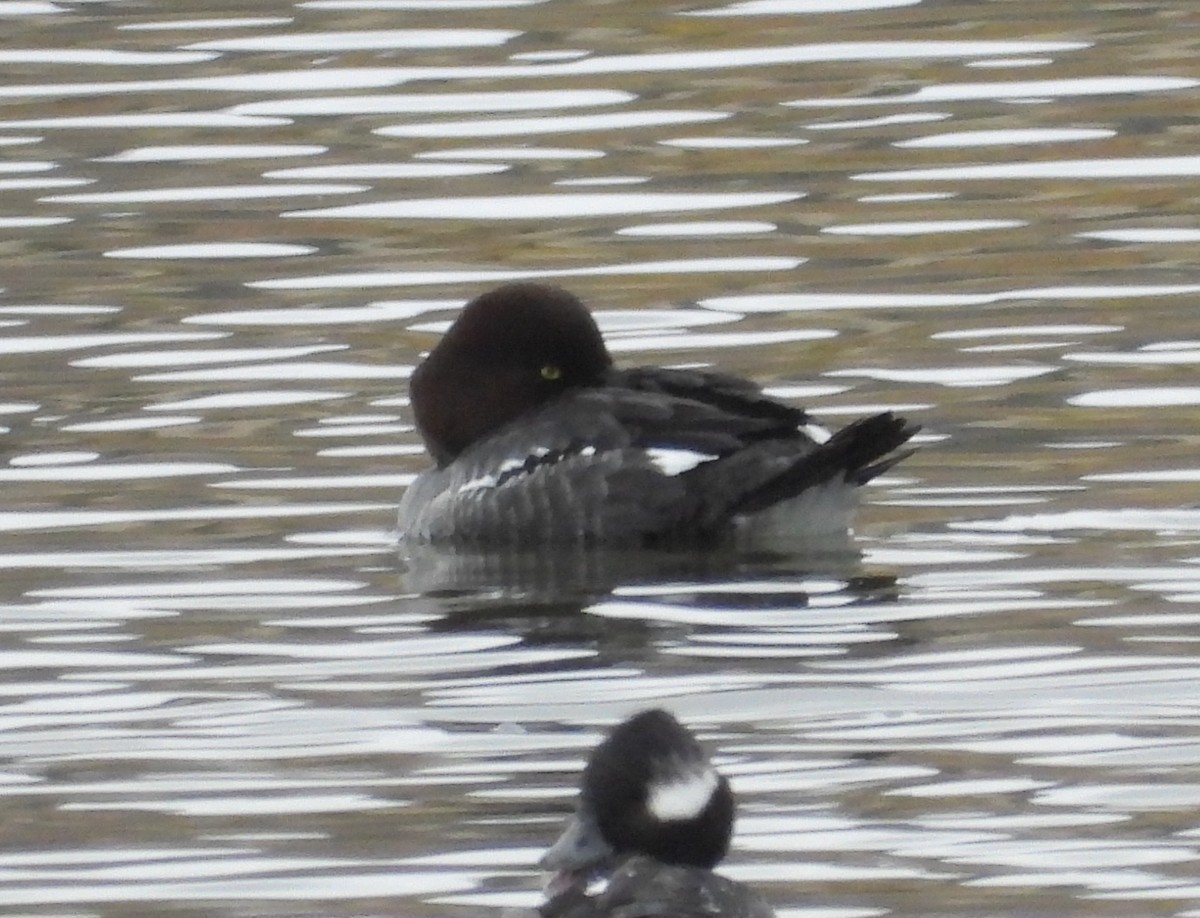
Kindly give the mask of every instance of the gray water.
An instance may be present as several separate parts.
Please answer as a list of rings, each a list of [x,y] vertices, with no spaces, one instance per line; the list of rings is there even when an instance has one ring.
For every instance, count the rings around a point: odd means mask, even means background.
[[[1197,184],[1195,0],[1090,3],[780,0],[687,4],[504,0],[317,0],[252,4],[9,1],[0,3],[0,409],[6,460],[0,467],[0,911],[9,916],[486,916],[539,901],[536,859],[569,808],[582,757],[608,726],[637,707],[667,704],[715,748],[741,799],[741,819],[726,873],[757,885],[787,918],[1200,915],[1200,630]],[[552,278],[593,304],[619,360],[714,366],[751,376],[832,426],[889,407],[924,425],[919,453],[867,490],[852,553],[819,558],[593,559],[401,563],[390,531],[398,495],[425,462],[406,404],[406,377],[465,299],[506,278]]]

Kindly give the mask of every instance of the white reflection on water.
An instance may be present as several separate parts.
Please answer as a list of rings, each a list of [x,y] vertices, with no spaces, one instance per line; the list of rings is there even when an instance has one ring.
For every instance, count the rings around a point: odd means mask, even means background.
[[[759,294],[707,298],[700,301],[705,307],[751,313],[756,312],[843,309],[878,309],[967,306],[1027,299],[1069,300],[1113,299],[1134,296],[1171,296],[1200,292],[1200,284],[1158,285],[1131,284],[1127,286],[1071,286],[1002,290],[984,293],[874,293],[866,294],[844,293],[805,293]]]
[[[115,203],[128,204],[236,200],[360,193],[370,190],[370,186],[345,184],[296,184],[208,186],[196,186],[181,188],[165,188],[72,194],[51,196],[43,200],[54,203]]]
[[[0,511],[0,532],[11,532],[93,527],[118,524],[198,520],[281,519],[285,518],[329,515],[337,513],[357,513],[394,509],[395,503],[376,503],[348,502],[344,503],[309,503],[294,505],[281,504],[259,507],[235,507],[205,506],[190,508],[114,510]]]
[[[901,203],[925,201],[948,200],[958,196],[956,192],[904,192],[900,193],[861,195],[858,200],[864,203]]]
[[[719,193],[662,193],[641,192],[632,194],[612,193],[568,193],[483,197],[447,197],[376,202],[310,210],[285,212],[282,216],[292,217],[367,219],[439,219],[502,220],[614,215],[762,206],[799,200],[804,194],[791,192]]]
[[[731,116],[725,113],[696,111],[632,111],[608,114],[544,116],[522,119],[482,119],[456,122],[444,121],[379,128],[374,131],[381,136],[419,138],[469,138],[522,136],[589,131],[609,131],[670,125],[699,124],[725,120]]]
[[[895,142],[895,146],[902,148],[962,148],[998,145],[1011,146],[1102,139],[1116,136],[1117,131],[1109,129],[1079,129],[1051,128],[1043,129],[1027,128],[1002,130],[950,132]]]
[[[180,796],[132,801],[73,803],[62,804],[60,809],[66,812],[137,811],[189,817],[319,814],[326,813],[345,813],[404,807],[404,802],[380,799],[357,793],[304,793],[270,794],[263,792],[268,789],[237,785],[231,789],[239,793],[225,797],[209,795],[196,797],[196,786],[184,786]]]
[[[1111,473],[1097,473],[1080,476],[1083,481],[1132,481],[1155,482],[1195,482],[1200,481],[1200,469],[1194,468],[1175,468]]]
[[[563,148],[523,146],[517,147],[460,148],[419,152],[415,154],[414,159],[453,159],[476,160],[480,159],[509,161],[510,160],[575,160],[598,159],[605,157],[604,151],[575,148]]]
[[[538,5],[548,0],[303,0],[295,5],[301,8],[316,9],[331,9],[335,11],[354,10],[399,10],[410,11],[433,10],[437,11],[462,10],[481,10],[504,9]]]
[[[1009,58],[987,59],[966,62],[964,66],[976,69],[1024,68],[1044,66],[1054,63],[1054,59],[1049,57],[1007,57]]]
[[[821,232],[832,235],[893,236],[910,236],[941,233],[955,233],[1017,228],[1028,225],[1026,221],[1016,220],[930,220],[883,223],[830,225],[822,228]]]
[[[316,325],[355,324],[373,322],[387,322],[412,318],[424,313],[454,308],[461,305],[463,301],[441,300],[407,300],[369,303],[359,307],[328,307],[324,306],[216,312],[182,318],[183,323],[241,326]],[[265,285],[273,282],[257,282]]]
[[[869,367],[828,371],[825,375],[835,378],[844,377],[862,377],[897,382],[921,382],[953,387],[997,386],[1010,384],[1055,372],[1058,367],[1050,365],[1023,364],[1006,366],[1002,365],[986,366],[973,365],[958,367],[934,367],[918,369],[889,369]]]
[[[1074,531],[1089,530],[1121,532],[1135,532],[1140,531],[1182,534],[1200,532],[1200,509],[1115,508],[1114,509],[1080,510],[1022,516],[1012,516],[1001,519],[955,522],[952,527],[973,530],[1020,531]]]
[[[467,654],[518,646],[519,638],[500,635],[474,635],[428,636],[412,633],[397,640],[387,641],[376,638],[367,641],[347,642],[326,645],[296,642],[287,644],[253,643],[197,645],[182,649],[206,656],[215,655],[261,657],[280,657],[290,660],[327,659],[365,660],[377,657],[385,657],[397,661],[408,658],[455,654]]]
[[[1090,352],[1082,352],[1066,355],[1067,359],[1090,363],[1110,363],[1136,365],[1179,364],[1190,364],[1200,362],[1200,341],[1192,340],[1180,340],[1144,344],[1134,353]]]
[[[103,253],[104,257],[160,259],[167,258],[192,259],[245,258],[266,258],[289,257],[314,253],[318,250],[312,246],[264,243],[235,243],[221,242],[139,247],[113,250]]]
[[[273,407],[348,398],[349,392],[310,390],[253,390],[145,404],[142,409],[148,411],[201,411],[242,410],[267,407]]]
[[[1144,243],[1200,242],[1200,229],[1181,227],[1147,227],[1141,228],[1117,229],[1085,232],[1077,234],[1080,238],[1092,238],[1110,241]]]
[[[93,179],[49,178],[38,178],[36,179],[10,179],[0,180],[0,190],[14,190],[74,187],[94,183]]]
[[[39,404],[30,402],[0,402],[0,415],[15,414],[23,414],[36,411],[41,407]]]
[[[907,578],[908,582],[920,587],[934,589],[984,587],[1026,587],[1065,583],[1135,584],[1145,582],[1186,580],[1196,575],[1198,568],[1185,564],[1175,566],[1149,567],[1086,566],[1054,568],[988,569],[974,567],[912,574]],[[1064,515],[1044,515],[1037,517],[1013,518],[1018,521],[1035,521],[1041,519],[1051,522]],[[1188,514],[1196,524],[1200,524],[1200,512]],[[965,523],[963,528],[984,528]],[[1001,524],[1000,529],[1010,528]]]
[[[256,159],[260,158],[271,159],[293,156],[313,156],[328,152],[327,146],[292,144],[196,144],[191,145],[140,147],[122,151],[110,156],[96,158],[97,162],[163,162]]]
[[[271,170],[262,174],[264,178],[308,180],[326,180],[412,179],[445,178],[495,174],[506,171],[511,167],[506,164],[377,163],[363,163],[305,167]]]
[[[776,224],[757,221],[711,221],[709,222],[688,222],[657,224],[646,224],[627,227],[617,230],[617,235],[635,236],[668,237],[740,235],[747,235],[774,232],[777,228]]]
[[[51,226],[72,222],[74,218],[64,217],[1,217],[0,222],[0,229]]]
[[[134,351],[75,360],[71,365],[82,367],[133,368],[168,366],[184,366],[211,363],[234,363],[250,361],[281,360],[321,353],[345,350],[343,345],[313,345],[302,347],[221,348],[209,350],[182,349],[178,350]]]
[[[205,476],[238,472],[240,467],[221,463],[198,463],[165,462],[161,463],[93,463],[85,465],[74,465],[53,464],[47,467],[0,468],[0,484],[20,482],[87,481],[93,482],[126,480],[131,481],[159,478],[191,476]]]
[[[143,22],[116,25],[117,30],[137,31],[211,30],[218,29],[252,28],[286,24],[293,21],[293,17],[276,16],[272,17],[239,17],[180,20],[170,20],[159,22]]]
[[[298,437],[333,437],[358,438],[370,436],[411,434],[414,428],[412,424],[377,423],[352,423],[338,424],[331,421],[315,428],[297,428],[293,434]],[[387,450],[382,455],[424,455],[423,447],[412,444],[371,448]],[[380,476],[365,476],[364,481],[382,482],[386,480],[399,481],[404,485],[410,484],[414,476],[410,473],[387,478]],[[332,451],[322,451],[322,454],[336,454]]]
[[[811,14],[890,9],[916,5],[922,0],[742,0],[728,5],[699,11],[688,11],[685,15],[702,17]]]
[[[391,541],[380,538],[376,548],[275,548],[215,549],[109,550],[36,553],[32,554],[7,553],[0,555],[0,569],[40,568],[61,569],[69,565],[77,569],[97,568],[111,570],[158,570],[201,565],[222,566],[309,559],[319,557],[352,557],[372,553],[384,544],[391,545]],[[81,617],[81,621],[89,621],[104,614],[105,605],[87,601],[75,603],[55,601],[43,604],[46,618],[62,618],[73,612]],[[128,612],[135,617],[143,614],[165,615],[170,613],[137,609],[118,603],[113,606],[114,611]],[[3,606],[6,619],[11,621],[17,607]],[[21,614],[31,614],[27,608]]]
[[[0,5],[0,16],[17,16],[44,15],[65,12],[66,8],[50,2],[40,2],[40,0],[8,0]]]
[[[807,130],[816,131],[849,130],[897,125],[926,123],[942,121],[951,117],[948,113],[928,112],[917,112],[915,113],[891,113],[872,118],[836,121],[818,122],[805,125]]]
[[[808,143],[807,139],[795,138],[733,137],[689,137],[685,138],[672,138],[659,141],[664,146],[686,149],[711,149],[716,150],[739,149],[765,149],[795,146]]]
[[[142,406],[145,411],[200,411],[241,410],[299,404],[346,398],[351,394],[347,392],[310,390],[254,390],[152,403]],[[133,429],[140,429],[143,425],[135,425]]]
[[[329,361],[293,361],[280,364],[271,363],[241,365],[222,368],[173,371],[136,375],[134,379],[140,381],[202,382],[279,380],[284,381],[323,380],[406,379],[412,374],[412,367],[390,367],[385,365]]]
[[[932,335],[932,339],[967,340],[980,338],[1041,336],[1058,335],[1074,336],[1092,334],[1104,334],[1123,330],[1126,326],[1097,324],[1091,325],[1036,325],[999,326],[983,328],[959,329],[937,332]]]
[[[634,276],[644,274],[718,272],[758,272],[791,270],[806,262],[803,258],[773,256],[754,257],[702,258],[689,260],[646,262],[624,262],[615,264],[558,269],[476,269],[452,271],[396,271],[314,275],[307,277],[285,278],[248,282],[248,287],[265,289],[317,289],[389,286],[423,286],[456,283],[497,283],[510,280],[613,276]]]
[[[9,464],[15,467],[22,466],[52,466],[94,461],[100,457],[99,453],[78,451],[76,452],[44,453],[39,454],[35,453],[14,456],[9,460]]]
[[[1200,156],[1177,156],[1149,157],[1079,159],[1024,163],[1008,163],[890,171],[858,174],[852,178],[865,181],[963,181],[986,180],[1044,179],[1058,178],[1086,181],[1121,178],[1188,176],[1200,175]]]
[[[863,98],[803,99],[785,103],[797,107],[831,107],[956,101],[986,99],[1006,100],[1074,97],[1131,93],[1164,92],[1192,89],[1200,84],[1200,80],[1188,78],[1162,77],[1109,76],[1052,80],[949,84],[926,86],[908,94]]]
[[[440,115],[469,112],[543,111],[549,109],[624,104],[635,100],[636,96],[627,92],[612,90],[532,90],[511,92],[437,93],[338,96],[265,101],[238,104],[227,111],[241,115],[269,115],[292,116],[420,113]]]
[[[138,682],[210,681],[258,683],[267,680],[283,689],[330,692],[401,691],[415,678],[440,679],[447,676],[487,678],[494,670],[515,667],[533,669],[554,666],[561,671],[572,661],[591,662],[595,652],[567,649],[498,648],[492,646],[456,651],[441,657],[358,655],[348,652],[340,656],[291,658],[249,663],[209,664],[192,662],[186,669],[155,669],[139,663]],[[406,731],[396,730],[395,717],[367,708],[353,710],[322,707],[281,714],[272,710],[254,717],[254,721],[223,715],[220,720],[224,745],[211,730],[182,744],[169,740],[162,745],[162,757],[196,757],[203,761],[219,760],[246,748],[246,757],[269,759],[287,756],[304,760],[309,754],[335,755],[389,752],[409,754],[430,748],[414,746]],[[114,747],[103,753],[112,759],[154,757],[152,751]],[[480,704],[475,711],[475,720],[512,721],[509,711],[487,711]],[[94,679],[117,681],[131,677],[125,670],[97,671],[88,675]],[[302,603],[271,603],[268,608],[307,609]],[[230,610],[254,608],[249,604],[230,603]],[[353,602],[328,603],[329,607],[353,605]],[[321,746],[305,751],[320,736]],[[710,681],[706,687],[715,690],[718,683]],[[35,665],[50,665],[48,657]],[[571,678],[564,685],[582,684]],[[431,695],[430,707],[439,703]],[[99,751],[92,749],[90,755],[99,757]]]
[[[59,316],[78,316],[103,315],[121,312],[121,307],[115,306],[97,305],[49,304],[25,304],[21,305],[8,305],[0,306],[0,315]]]
[[[0,121],[0,127],[8,129],[91,129],[98,130],[121,129],[147,129],[181,127],[210,128],[249,128],[288,125],[289,119],[277,118],[238,116],[220,112],[202,112],[156,112],[103,115],[68,116]]]
[[[1184,386],[1163,386],[1152,388],[1131,388],[1099,390],[1084,393],[1067,399],[1068,404],[1084,407],[1097,408],[1143,408],[1187,406],[1200,404],[1200,387]]]
[[[104,49],[56,48],[34,49],[0,49],[0,63],[13,64],[51,64],[97,66],[151,66],[187,64],[212,60],[219,55],[184,50],[167,52],[121,51]]]
[[[57,163],[41,161],[43,162],[25,161],[27,162],[10,162],[0,163],[0,173],[17,173],[47,171],[57,168]]]
[[[31,595],[55,598],[153,597],[160,599],[185,595],[208,596],[258,594],[274,594],[289,588],[298,588],[297,584],[284,580],[196,580],[158,583],[109,584],[105,586],[49,589],[37,591]],[[321,580],[310,579],[303,582],[303,591],[316,593],[339,592],[361,588],[363,584],[357,581]]]
[[[343,475],[251,478],[243,477],[238,479],[212,483],[216,487],[237,490],[310,490],[322,492],[334,489],[347,489],[360,490],[368,488],[385,488],[398,495],[413,480],[413,474],[351,474]],[[397,431],[382,425],[367,427],[357,427],[352,431],[332,433],[350,436],[377,435]]]
[[[1025,777],[955,780],[942,780],[926,784],[915,783],[905,788],[889,791],[889,795],[898,796],[936,798],[947,798],[1024,792],[1053,786],[1053,782],[1035,780]],[[933,844],[937,844],[937,839],[932,839]]]
[[[731,332],[700,334],[689,331],[692,327],[726,323],[733,320],[732,316],[700,310],[679,309],[673,310],[600,310],[592,312],[612,352],[635,352],[668,348],[686,348],[716,346],[731,346],[743,343],[767,343],[775,341],[817,340],[834,337],[838,334],[832,330],[814,329],[767,333]],[[408,327],[413,331],[443,334],[454,320],[447,320],[417,323]],[[440,309],[458,309],[462,302],[439,304]],[[648,331],[657,332],[652,336],[642,334]]]
[[[1093,838],[1081,841],[1055,840],[1008,842],[991,842],[966,845],[947,859],[955,863],[985,863],[1018,868],[1039,868],[1050,862],[1063,871],[1084,871],[1084,875],[1090,875],[1089,886],[1108,886],[1112,879],[1104,879],[1109,868],[1178,863],[1194,860],[1200,852],[1186,845],[1147,844],[1132,846],[1125,840]],[[1039,875],[1038,883],[1055,882],[1055,878]],[[996,882],[994,878],[982,882]],[[1077,873],[1074,882],[1079,882]]]
[[[148,332],[105,332],[101,333],[69,335],[13,336],[0,338],[0,354],[30,354],[93,348],[131,344],[166,344],[218,339],[225,337],[224,333]]]
[[[810,330],[800,329],[795,331],[755,332],[684,333],[676,331],[668,331],[654,336],[614,338],[608,342],[609,350],[614,353],[635,353],[667,350],[748,347],[773,344],[820,340],[836,337],[837,333],[831,330],[820,329]]]
[[[806,62],[908,60],[974,57],[988,55],[1020,54],[1076,50],[1088,47],[1088,42],[988,41],[870,41],[777,46],[604,56],[598,56],[545,68],[534,73],[549,75],[626,73],[631,72],[656,72],[719,68],[760,66]],[[508,75],[503,72],[479,75]],[[471,71],[457,75],[469,76]]]
[[[397,29],[393,30],[368,30],[337,32],[307,32],[299,34],[261,35],[232,39],[221,39],[185,45],[183,49],[226,51],[265,52],[292,51],[330,53],[345,51],[472,47],[501,45],[522,33],[507,30],[465,29]]]
[[[582,187],[605,186],[626,186],[648,184],[650,180],[646,177],[636,176],[603,176],[601,177],[556,179],[553,184],[558,187]]]
[[[171,92],[293,92],[319,90],[345,90],[391,86],[405,79],[404,71],[394,68],[325,68],[238,74],[224,76],[98,83],[61,83],[0,86],[0,98],[76,97]],[[185,123],[184,119],[177,115],[178,123]],[[236,120],[238,115],[225,115]]]
[[[0,890],[0,904],[9,906],[131,902],[196,902],[325,900],[346,898],[346,890],[353,890],[353,898],[429,895],[472,889],[496,871],[425,872],[401,871],[394,860],[296,857],[264,857],[246,848],[198,849],[156,857],[155,850],[88,849],[57,859],[49,855],[33,856],[13,865],[15,877],[38,881],[36,887],[7,886]],[[81,865],[72,863],[74,857],[86,858]],[[169,879],[182,876],[196,878],[182,881]]]

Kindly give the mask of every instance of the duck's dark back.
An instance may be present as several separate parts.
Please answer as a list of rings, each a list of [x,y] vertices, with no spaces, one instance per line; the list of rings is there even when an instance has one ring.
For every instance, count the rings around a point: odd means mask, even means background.
[[[748,887],[707,870],[691,867],[668,865],[643,857],[636,857],[626,862],[614,873],[605,890],[596,896],[587,896],[578,890],[568,891],[541,907],[542,918],[773,918],[774,912],[760,896]]]

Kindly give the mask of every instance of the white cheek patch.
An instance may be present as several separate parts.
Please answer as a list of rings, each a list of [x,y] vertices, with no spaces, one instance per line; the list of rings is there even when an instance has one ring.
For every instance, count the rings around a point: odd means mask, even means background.
[[[691,820],[700,815],[708,805],[719,784],[719,777],[713,769],[705,769],[704,771],[688,773],[676,776],[669,781],[651,784],[646,807],[654,817],[663,822]]]
[[[653,447],[646,450],[646,454],[654,465],[668,477],[673,477],[689,471],[705,462],[715,460],[718,456],[693,450],[658,447]]]

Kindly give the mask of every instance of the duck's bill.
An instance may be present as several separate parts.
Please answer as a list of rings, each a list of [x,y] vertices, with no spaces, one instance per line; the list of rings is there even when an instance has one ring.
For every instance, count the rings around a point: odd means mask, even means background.
[[[539,862],[539,866],[548,873],[544,883],[544,890],[547,898],[553,898],[571,890],[585,888],[595,876],[603,871],[611,861],[614,851],[604,840],[590,815],[585,812],[577,812],[569,820],[558,840],[548,849]]]

